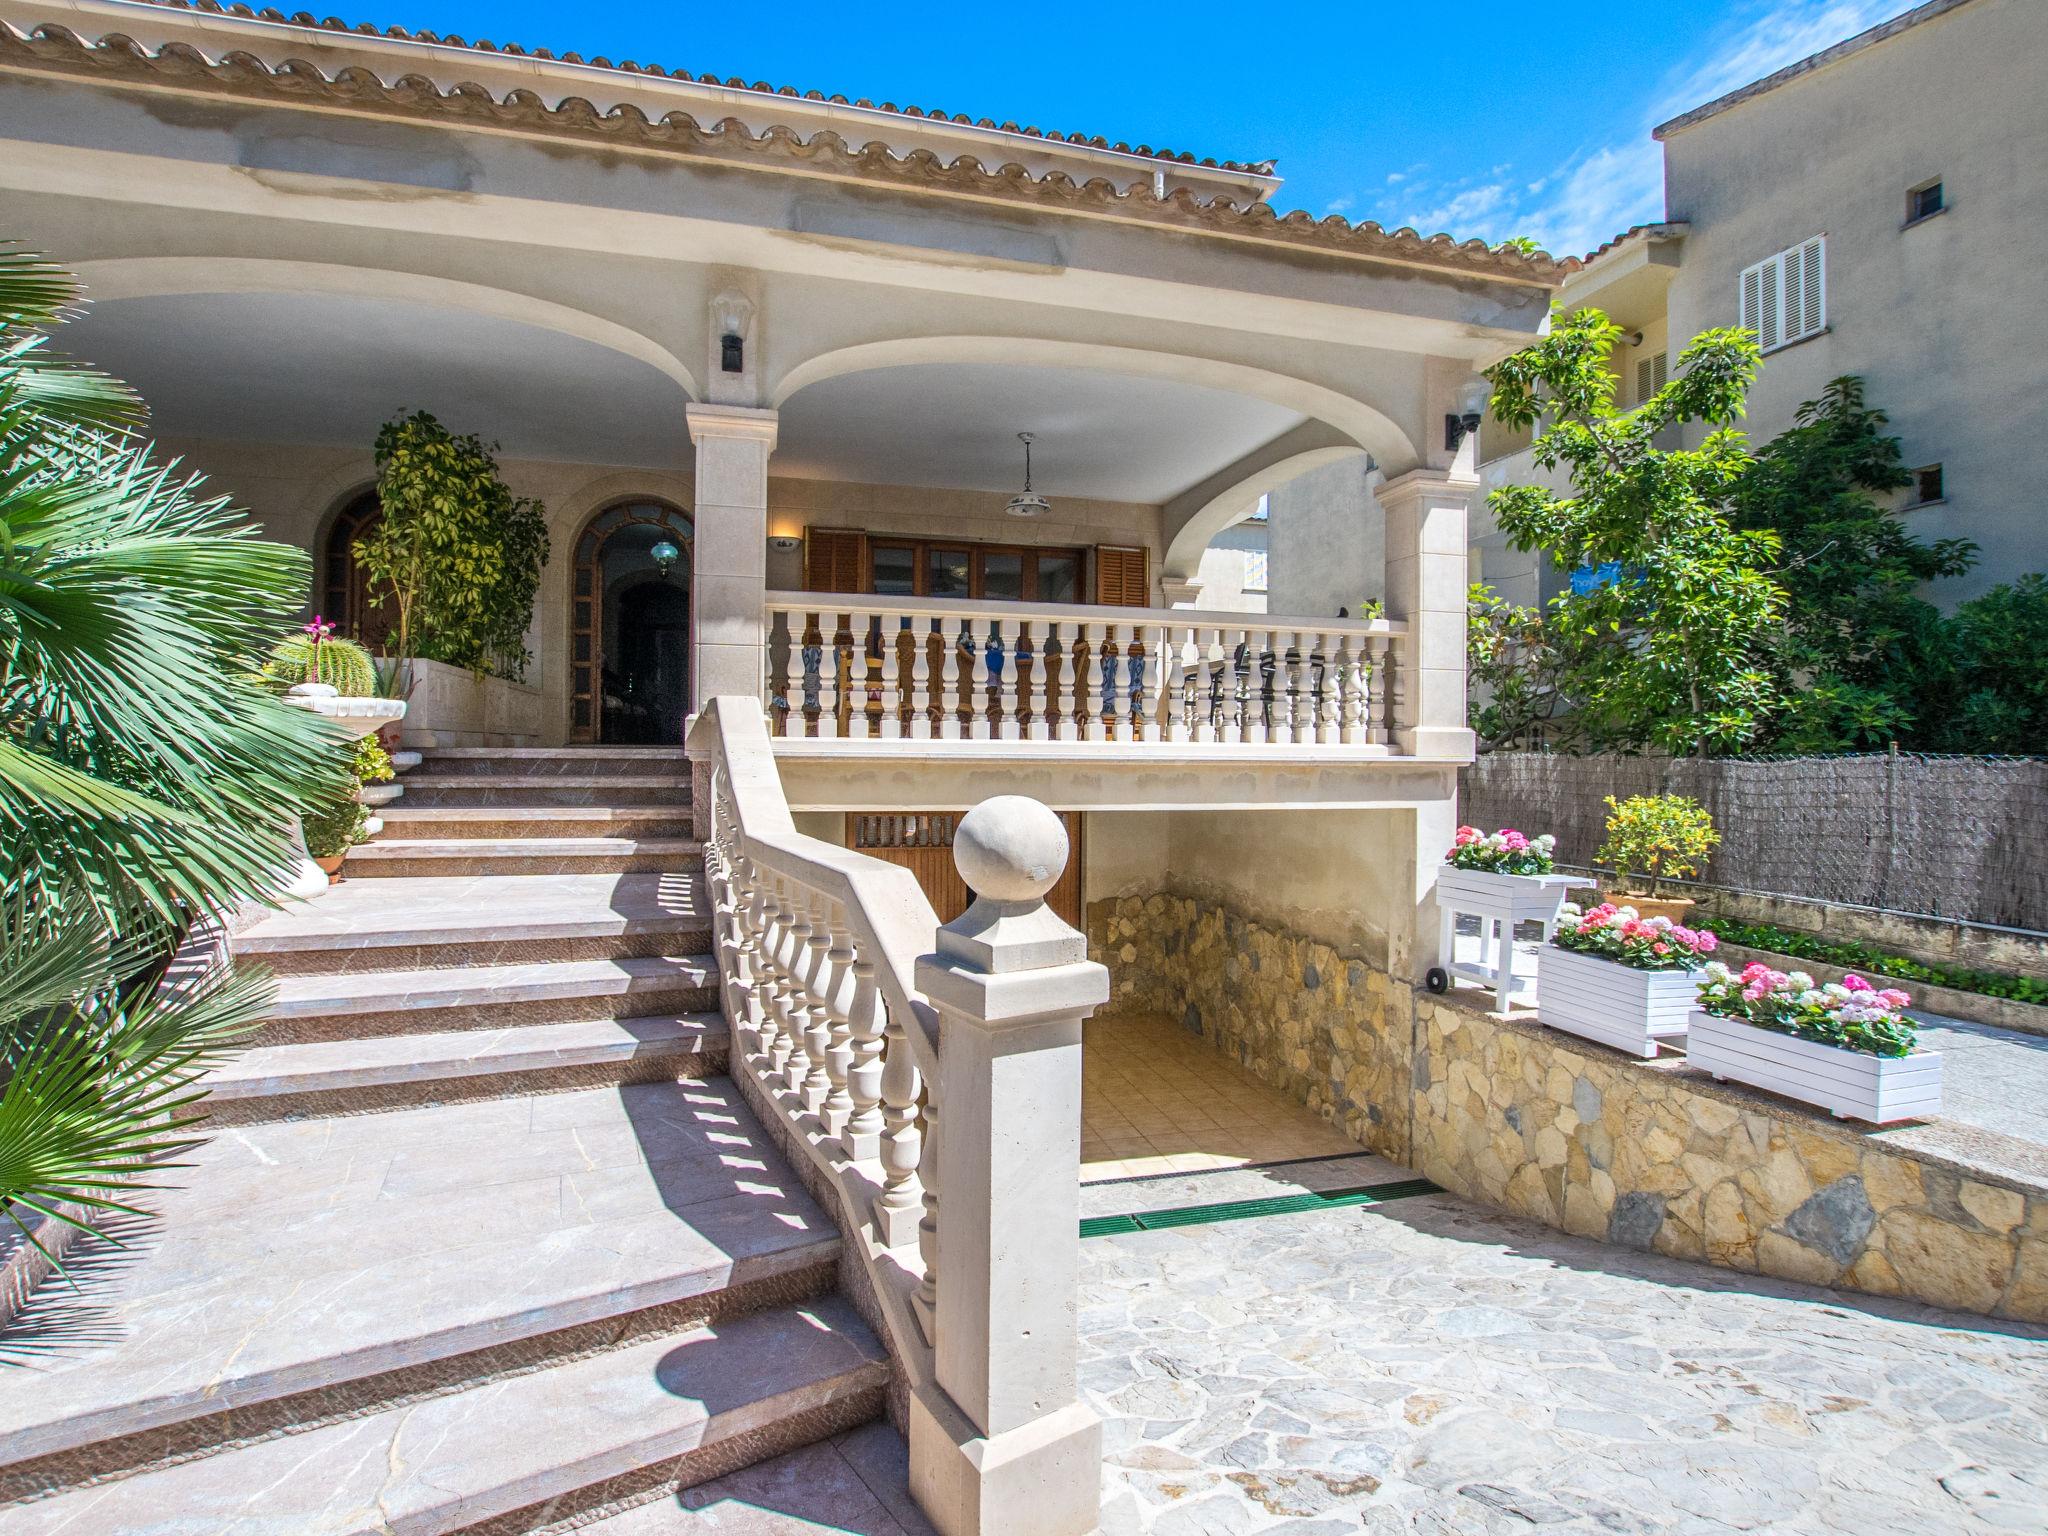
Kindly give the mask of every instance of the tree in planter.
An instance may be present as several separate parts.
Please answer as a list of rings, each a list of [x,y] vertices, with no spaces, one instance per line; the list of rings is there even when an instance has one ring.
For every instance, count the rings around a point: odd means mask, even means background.
[[[1635,410],[1617,411],[1608,360],[1621,333],[1599,310],[1558,316],[1551,335],[1489,369],[1493,415],[1512,427],[1544,426],[1532,449],[1539,466],[1568,469],[1574,494],[1563,497],[1537,486],[1505,486],[1489,498],[1498,524],[1521,550],[1543,548],[1562,568],[1610,569],[1613,577],[1554,599],[1547,622],[1569,636],[1575,653],[1565,682],[1586,740],[1596,748],[1660,748],[1678,754],[1740,749],[1762,730],[1777,702],[1761,648],[1782,607],[1783,593],[1766,573],[1776,555],[1777,538],[1766,530],[1733,527],[1726,507],[1751,458],[1732,427],[1758,366],[1759,352],[1748,332],[1705,331],[1686,347],[1669,382]],[[1666,428],[1695,420],[1715,428],[1696,450],[1658,450],[1651,440]]]
[[[1614,868],[1621,893],[1661,897],[1660,880],[1693,877],[1721,839],[1707,810],[1690,796],[1665,795],[1661,796],[1604,797],[1610,812],[1605,828],[1606,838],[1595,857],[1596,864]],[[1637,890],[1638,877],[1647,881],[1647,890]]]
[[[1962,573],[1974,562],[1975,546],[1957,538],[1922,544],[1875,497],[1909,485],[1897,438],[1886,435],[1887,417],[1867,404],[1860,378],[1834,379],[1820,398],[1801,405],[1793,427],[1760,448],[1737,483],[1731,500],[1732,522],[1739,528],[1775,531],[1781,543],[1775,578],[1786,591],[1783,626],[1766,643],[1767,664],[1786,705],[1771,727],[1768,746],[1787,752],[1842,752],[1882,747],[1887,741],[1915,739],[1930,678],[1944,671],[1947,637],[1938,610],[1914,594],[1921,583]]]
[[[335,794],[347,780],[330,725],[277,699],[258,675],[272,640],[306,599],[311,563],[302,551],[257,539],[252,525],[127,433],[143,419],[140,401],[122,385],[53,356],[48,333],[73,312],[79,295],[69,273],[0,246],[0,828],[0,1211],[32,1210],[91,1229],[95,1211],[121,1210],[189,1144],[197,1077],[268,1010],[270,987],[261,970],[220,971],[164,989],[156,981],[172,939],[190,918],[270,892],[290,852],[284,811]]]
[[[474,435],[456,436],[423,410],[384,424],[375,443],[381,517],[352,549],[369,582],[372,602],[394,609],[393,650],[403,660],[417,656],[513,679],[522,677],[530,656],[523,643],[549,546],[544,509],[536,500],[514,497],[500,477],[491,451]]]

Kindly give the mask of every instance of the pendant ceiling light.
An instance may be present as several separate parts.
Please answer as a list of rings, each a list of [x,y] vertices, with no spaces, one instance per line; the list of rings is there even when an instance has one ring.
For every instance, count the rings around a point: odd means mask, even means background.
[[[1034,441],[1034,434],[1027,432],[1017,434],[1024,446],[1025,460],[1025,480],[1023,493],[1011,498],[1006,505],[1008,515],[1025,518],[1041,517],[1049,513],[1051,509],[1047,500],[1032,490],[1032,471],[1031,448]]]

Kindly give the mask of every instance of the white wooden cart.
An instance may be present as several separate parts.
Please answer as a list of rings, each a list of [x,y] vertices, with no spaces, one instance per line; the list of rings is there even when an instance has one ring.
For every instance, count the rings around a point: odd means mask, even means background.
[[[1518,980],[1513,973],[1514,933],[1517,923],[1534,922],[1542,924],[1542,942],[1549,942],[1569,888],[1591,884],[1585,877],[1556,873],[1540,875],[1514,875],[1447,867],[1439,874],[1436,895],[1441,917],[1441,967],[1432,968],[1425,981],[1431,991],[1446,992],[1454,979],[1469,980],[1494,990],[1496,1014],[1507,1014]],[[1457,918],[1470,915],[1480,919],[1479,956],[1477,962],[1460,962],[1454,957]]]

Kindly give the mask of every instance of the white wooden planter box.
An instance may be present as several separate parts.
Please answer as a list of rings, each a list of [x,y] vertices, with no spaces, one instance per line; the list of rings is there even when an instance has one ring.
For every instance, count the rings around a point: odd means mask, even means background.
[[[1905,1057],[1882,1057],[1830,1046],[1695,1010],[1689,1018],[1688,1062],[1711,1073],[1716,1080],[1735,1080],[1826,1109],[1836,1117],[1883,1123],[1939,1114],[1941,1106],[1941,1054],[1917,1049]]]
[[[1539,1016],[1544,1025],[1602,1043],[1648,1060],[1658,1055],[1657,1040],[1685,1035],[1697,1000],[1698,979],[1692,970],[1647,971],[1547,943],[1537,951],[1537,989]]]

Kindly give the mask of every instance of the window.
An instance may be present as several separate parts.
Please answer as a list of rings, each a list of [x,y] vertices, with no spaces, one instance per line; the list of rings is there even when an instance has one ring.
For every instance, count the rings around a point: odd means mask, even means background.
[[[1263,550],[1252,550],[1245,553],[1242,589],[1247,592],[1262,593],[1268,591],[1268,552]]]
[[[1075,601],[1081,558],[1080,550],[876,538],[869,540],[869,591],[879,595],[1056,603]]]
[[[1636,364],[1636,386],[1635,403],[1639,407],[1668,382],[1668,351],[1659,351],[1653,355],[1639,359]]]
[[[1946,206],[1942,181],[1936,180],[1911,189],[1907,195],[1907,209],[1906,224],[1912,225],[1944,211]]]
[[[1909,505],[1916,506],[1925,505],[1945,500],[1943,466],[1938,463],[1913,470],[1913,498]]]
[[[1824,236],[1816,236],[1743,271],[1739,285],[1739,325],[1755,332],[1762,350],[1767,353],[1817,335],[1826,328]]]

